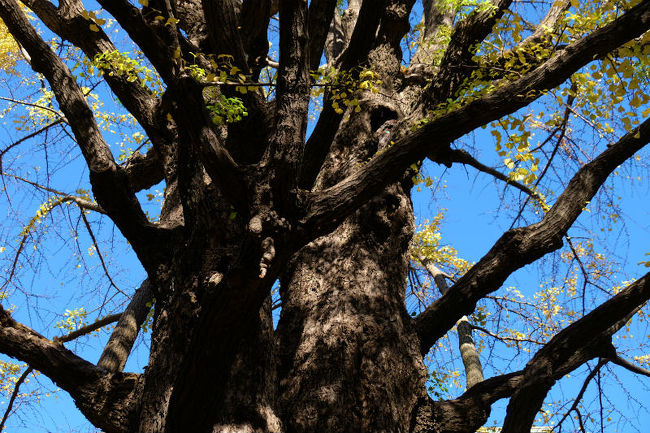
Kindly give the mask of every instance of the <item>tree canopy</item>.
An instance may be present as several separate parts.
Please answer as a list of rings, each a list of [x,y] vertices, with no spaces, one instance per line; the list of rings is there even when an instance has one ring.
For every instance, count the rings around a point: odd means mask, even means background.
[[[43,399],[37,386],[19,390],[30,377],[46,376],[72,398],[87,421],[105,432],[475,432],[485,424],[496,401],[508,399],[499,424],[504,432],[525,432],[537,423],[577,431],[608,430],[627,416],[606,393],[617,369],[650,377],[648,344],[632,334],[647,334],[645,304],[650,297],[649,260],[625,256],[625,239],[648,238],[647,224],[635,222],[621,197],[647,192],[645,147],[650,139],[650,1],[640,0],[347,0],[96,0],[22,0],[0,0],[0,68],[3,129],[0,154],[5,220],[2,226],[0,333],[0,378],[8,400],[2,427],[18,402]],[[444,233],[445,212],[463,199],[445,191],[446,178],[460,171],[493,181],[498,195],[493,204],[500,236],[474,261]],[[424,192],[434,212],[415,218],[412,196]],[[551,388],[577,373],[578,383],[559,400]],[[136,345],[147,365],[133,373],[124,370]],[[515,286],[512,277],[536,269]]]

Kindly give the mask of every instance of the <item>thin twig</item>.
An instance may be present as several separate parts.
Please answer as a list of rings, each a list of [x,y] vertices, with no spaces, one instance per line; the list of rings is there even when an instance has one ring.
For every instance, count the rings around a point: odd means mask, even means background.
[[[0,152],[0,170],[2,170],[2,159],[7,152],[25,141],[36,136],[52,127],[61,123],[63,123],[63,119],[59,119],[23,137],[9,145]]]
[[[5,423],[12,409],[14,403],[19,391],[20,387],[26,379],[29,374],[34,370],[30,365],[25,371],[19,378],[16,383],[10,399],[6,410],[2,419],[0,422],[0,433],[4,429]]]
[[[569,416],[572,411],[576,410],[588,386],[588,385],[597,373],[610,359],[601,358],[593,370],[589,374],[583,383],[583,384],[572,405],[569,409],[558,422],[556,426],[561,426],[565,419]]]
[[[44,186],[16,175],[4,172],[1,172],[0,174],[23,182],[45,191],[61,196],[61,200],[64,202],[73,202],[81,208],[94,211],[102,214],[106,214],[105,210],[95,203],[77,196],[65,193],[49,187]]]
[[[512,341],[518,343],[527,342],[539,345],[544,345],[544,343],[542,342],[526,338],[506,337],[497,335],[486,329],[480,326],[473,324],[469,325],[474,329],[494,338],[503,342],[508,341]]]
[[[451,162],[457,162],[471,166],[480,171],[490,175],[508,184],[513,186],[526,194],[530,197],[540,200],[541,198],[538,193],[524,185],[512,179],[495,169],[485,165],[478,161],[467,152],[461,149],[455,149],[451,151],[452,153]]]
[[[102,266],[105,273],[110,283],[117,291],[126,296],[128,296],[127,294],[117,287],[110,275],[106,266],[105,262],[101,253],[97,242],[91,227],[86,217],[83,209],[81,209],[80,212],[83,221],[92,240],[94,246],[96,250]]]
[[[565,137],[570,114],[572,111],[571,107],[574,103],[577,90],[577,84],[572,81],[569,93],[569,96],[565,105],[566,106],[562,122],[549,136],[545,142],[546,142],[559,131],[560,133],[552,152],[540,174],[537,178],[533,187],[537,188],[539,184],[544,177],[551,166],[553,160],[559,149],[562,142]],[[509,228],[512,229],[517,220],[520,218],[524,210],[530,199],[530,196],[526,198],[517,215]]]
[[[573,245],[569,236],[564,236],[575,258],[578,263],[580,268],[583,275],[582,299],[582,313],[584,316],[585,310],[585,304],[586,286],[589,280],[589,276],[576,250]]]
[[[10,102],[21,105],[29,106],[45,110],[57,115],[61,120],[67,124],[68,122],[64,115],[52,108],[45,106],[31,103],[10,98],[0,96],[0,100],[2,100]]]

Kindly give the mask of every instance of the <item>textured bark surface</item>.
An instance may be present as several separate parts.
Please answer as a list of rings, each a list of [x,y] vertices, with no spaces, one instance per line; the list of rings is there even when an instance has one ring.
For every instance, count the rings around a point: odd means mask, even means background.
[[[418,352],[417,342],[411,320],[404,307],[404,288],[408,263],[404,255],[413,227],[410,200],[401,187],[395,185],[344,222],[330,235],[320,238],[303,248],[292,260],[291,264],[281,280],[282,313],[278,329],[280,349],[279,358],[281,410],[287,420],[287,432],[329,431],[352,432],[407,432],[411,419],[411,411],[423,387],[425,370]]]

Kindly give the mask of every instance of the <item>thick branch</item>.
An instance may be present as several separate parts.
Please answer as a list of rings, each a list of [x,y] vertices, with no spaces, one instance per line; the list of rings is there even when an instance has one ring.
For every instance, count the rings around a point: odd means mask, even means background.
[[[26,327],[14,321],[0,305],[0,351],[10,356],[26,362],[32,367],[42,372],[73,397],[78,407],[91,422],[108,433],[126,433],[129,427],[128,422],[135,401],[134,394],[139,375],[131,374],[111,374],[80,358],[60,344],[48,340]]]
[[[385,10],[387,0],[375,1],[366,0],[361,5],[359,1],[350,1],[340,24],[340,37],[344,39],[335,43],[339,48],[330,47],[336,51],[342,46],[347,46],[343,52],[336,60],[336,65],[340,70],[349,71],[366,63],[369,52],[376,45],[375,36]],[[299,186],[304,189],[311,189],[326,158],[344,115],[343,113],[337,113],[327,95],[324,99],[323,109],[308,141],[305,146],[304,159],[301,163]],[[336,23],[339,17],[335,17],[330,34],[331,39],[337,37]],[[334,64],[333,59],[328,62]]]
[[[248,63],[252,71],[252,81],[257,80],[261,69],[267,65],[266,59],[269,48],[267,36],[271,13],[271,0],[245,0],[242,4],[241,20],[243,44],[245,52],[247,53]]]
[[[313,0],[309,7],[309,23],[308,21],[310,70],[314,71],[318,69],[330,28],[336,10],[337,0]]]
[[[377,45],[385,43],[389,44],[398,55],[401,61],[401,49],[400,44],[404,36],[410,29],[409,17],[414,4],[416,0],[390,0],[386,6],[377,35]]]
[[[151,307],[151,302],[153,298],[153,293],[150,287],[149,280],[145,280],[140,287],[135,293],[131,301],[126,309],[121,315],[117,324],[96,365],[110,372],[121,372],[125,365],[141,326],[144,322]]]
[[[154,147],[144,154],[138,152],[133,153],[124,166],[124,170],[134,191],[140,191],[144,189],[150,188],[160,182],[165,178],[165,173],[163,169],[163,165],[158,155],[158,151]]]
[[[365,62],[369,53],[375,42],[375,36],[383,14],[387,0],[363,0],[356,22],[347,47],[338,60],[338,67],[343,70],[349,70],[356,66]]]
[[[546,15],[531,34],[518,44],[517,49],[524,49],[534,44],[541,43],[551,34],[557,31],[562,18],[571,5],[570,0],[555,0]]]
[[[447,29],[451,29],[460,4],[447,2],[443,0],[423,0],[423,21],[424,27],[420,33],[419,42],[419,46],[410,64],[411,75],[417,75],[424,71],[442,57],[444,53],[445,45],[446,41],[444,35]]]
[[[468,320],[467,316],[462,316],[456,324],[458,330],[459,350],[465,369],[466,379],[466,388],[470,388],[474,385],[484,380],[483,371],[478,352],[475,346],[472,334],[472,327]],[[434,280],[442,295],[444,295],[449,289],[443,272],[429,260],[425,258],[420,258],[420,260]]]
[[[243,213],[247,213],[247,194],[243,179],[243,173],[208,122],[210,122],[204,112],[204,102],[201,88],[190,76],[178,81],[177,85],[169,89],[168,92],[174,91],[174,96],[179,95],[174,100],[174,119],[179,127],[180,140],[186,144],[178,148],[178,169],[179,179],[191,178],[194,174],[192,165],[197,157],[212,180],[229,200]],[[186,209],[185,217],[191,219],[193,209]],[[192,191],[180,191],[186,197],[191,197]],[[188,184],[185,188],[193,188]],[[184,180],[180,185],[185,185]]]
[[[160,159],[156,148],[152,148],[147,153],[143,155],[138,152],[135,153],[128,159],[124,169],[129,180],[131,187],[134,191],[138,191],[149,188],[161,182],[164,178],[164,174],[163,165]]]
[[[429,90],[423,94],[428,104],[446,100],[454,95],[468,75],[469,68],[476,63],[471,60],[478,44],[484,40],[490,33],[494,25],[510,5],[513,0],[495,0],[492,2],[494,7],[478,8],[468,17],[455,26],[438,71]]]
[[[215,54],[227,54],[233,56],[233,63],[242,70],[248,71],[248,65],[245,52],[244,45],[241,34],[240,11],[241,2],[237,0],[202,0],[206,23],[211,44]]]
[[[310,88],[307,16],[308,11],[306,2],[299,0],[280,0],[280,68],[278,72],[276,107],[276,130],[270,148],[270,153],[276,178],[273,187],[286,191],[295,189],[298,182],[298,166],[302,159],[305,141]]]

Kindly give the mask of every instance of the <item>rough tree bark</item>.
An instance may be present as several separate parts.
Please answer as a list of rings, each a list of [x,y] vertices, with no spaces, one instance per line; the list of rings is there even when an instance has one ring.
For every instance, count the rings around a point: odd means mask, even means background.
[[[105,82],[147,132],[153,148],[144,155],[135,154],[125,166],[117,164],[72,73],[28,21],[16,0],[0,0],[0,16],[31,59],[31,66],[48,80],[88,166],[94,198],[135,250],[148,275],[148,284],[135,296],[96,366],[17,322],[0,306],[0,351],[29,363],[70,393],[87,418],[108,433],[247,432],[473,432],[487,420],[492,402],[512,396],[503,431],[520,432],[529,428],[552,383],[594,357],[617,359],[610,337],[650,296],[649,278],[643,277],[558,334],[520,371],[484,380],[474,353],[464,354],[473,366],[468,390],[456,400],[434,401],[426,394],[423,356],[463,316],[472,312],[478,300],[497,289],[513,271],[560,247],[563,236],[612,171],[650,141],[650,124],[647,120],[578,171],[541,222],[506,232],[482,259],[418,317],[410,318],[405,305],[408,247],[414,228],[410,191],[413,166],[427,157],[440,164],[464,163],[494,173],[450,143],[478,127],[526,106],[594,59],[645,33],[650,27],[650,2],[641,2],[610,23],[540,60],[515,80],[497,81],[496,89],[414,127],[436,104],[456,96],[476,64],[474,52],[511,5],[511,0],[495,0],[488,9],[478,8],[449,31],[457,11],[442,7],[449,2],[424,1],[423,38],[429,38],[409,70],[401,70],[401,44],[415,0],[351,0],[341,16],[334,1],[149,0],[142,9],[125,0],[98,0],[150,60],[166,86],[162,98],[106,67]],[[237,93],[230,84],[198,83],[184,67],[191,63],[216,73],[213,56],[226,53],[249,80],[257,80],[268,62],[266,28],[278,11],[280,54],[275,98],[267,103],[258,89],[241,96],[251,115],[232,125],[214,125],[206,109],[206,86],[229,98]],[[323,110],[309,140],[305,138],[311,82],[309,71],[319,65],[323,54],[330,65],[357,77],[365,67],[381,76],[380,92],[361,92],[358,110],[351,106],[342,113],[332,107],[333,91],[326,92]],[[90,30],[81,0],[23,1],[49,29],[79,48],[90,58],[115,48],[105,32]],[[156,299],[149,365],[141,375],[121,372],[146,309],[140,305],[152,296]],[[134,193],[164,180],[167,189],[159,223],[147,219]],[[272,328],[270,291],[279,278],[282,309],[277,331]],[[556,1],[541,24],[552,32],[570,2]],[[534,32],[522,45],[544,39]],[[440,34],[451,34],[443,45]]]

